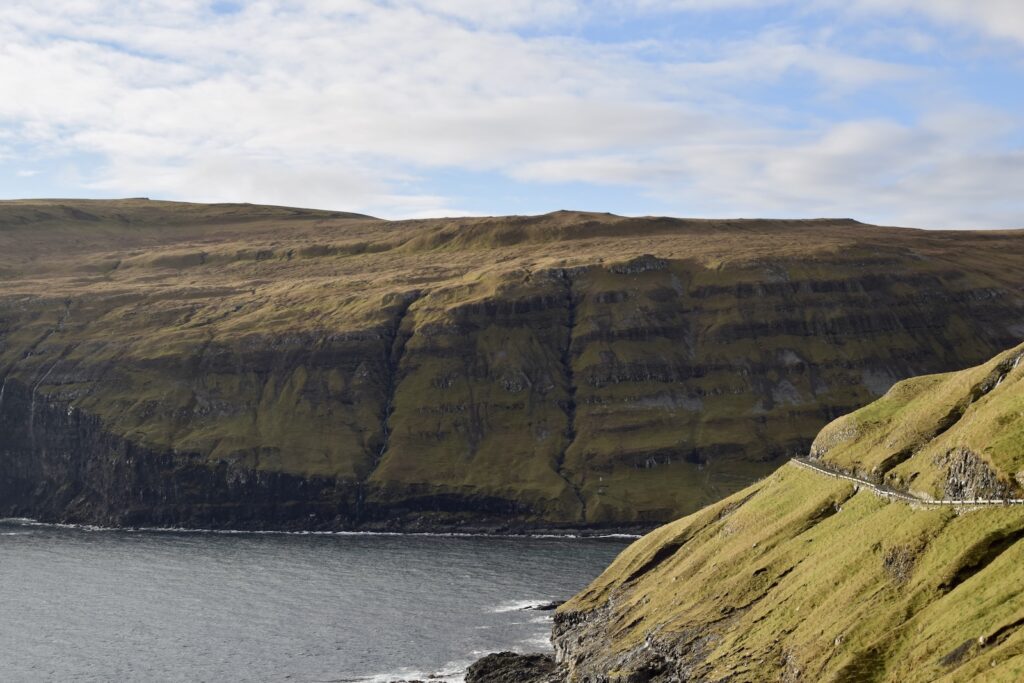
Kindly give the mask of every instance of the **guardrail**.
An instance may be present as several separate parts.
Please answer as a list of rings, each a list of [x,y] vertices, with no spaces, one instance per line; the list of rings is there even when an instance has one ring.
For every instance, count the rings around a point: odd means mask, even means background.
[[[827,467],[822,464],[812,462],[805,458],[792,458],[789,463],[829,477],[848,481],[868,489],[879,496],[912,504],[928,506],[950,506],[967,507],[1024,505],[1024,499],[944,499],[922,498],[900,491]]]

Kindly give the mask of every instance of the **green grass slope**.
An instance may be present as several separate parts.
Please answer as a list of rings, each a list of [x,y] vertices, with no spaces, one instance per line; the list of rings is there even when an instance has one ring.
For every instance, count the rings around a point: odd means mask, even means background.
[[[1022,497],[1024,480],[1024,351],[1023,345],[1006,351],[985,364],[966,371],[915,378],[898,383],[881,399],[830,424],[818,437],[812,447],[812,454],[826,463],[848,471],[858,472],[925,498]]]
[[[559,609],[555,628],[555,645],[573,680],[816,681],[1019,681],[1024,672],[1024,505],[987,508],[928,507],[890,501],[854,484],[789,465],[743,491],[654,532],[633,544],[589,587]],[[883,399],[828,426],[818,444],[833,434],[865,433],[864,424],[872,425],[871,437],[834,447],[835,459],[869,470],[879,442],[901,448],[908,432],[934,433],[933,423],[996,373],[1003,378],[962,412],[961,423],[933,438],[942,442],[919,441],[920,451],[900,465],[931,479],[945,477],[946,463],[932,454],[962,446],[992,458],[995,468],[1020,456],[1024,363],[1014,366],[1024,349],[1020,346],[978,368],[935,378],[922,378],[899,385]]]

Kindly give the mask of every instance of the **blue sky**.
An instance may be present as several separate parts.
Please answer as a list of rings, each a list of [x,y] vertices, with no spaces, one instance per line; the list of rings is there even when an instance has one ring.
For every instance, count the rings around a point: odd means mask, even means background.
[[[152,197],[198,201],[249,201],[362,211],[385,217],[534,213],[566,208],[620,213],[692,216],[848,216],[871,222],[929,227],[1024,227],[1024,4],[1015,0],[510,0],[400,0],[216,1],[7,0],[0,16],[0,197]]]

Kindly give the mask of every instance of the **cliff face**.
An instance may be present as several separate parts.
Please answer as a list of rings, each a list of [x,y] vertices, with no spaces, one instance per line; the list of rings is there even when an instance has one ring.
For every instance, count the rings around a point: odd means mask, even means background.
[[[0,203],[0,512],[86,522],[280,528],[641,525],[664,521],[720,499],[773,470],[784,456],[805,452],[823,424],[885,392],[896,379],[977,363],[1024,335],[1024,232],[935,233],[865,226],[851,221],[697,221],[560,213],[536,217],[388,222],[353,215],[271,207],[146,202],[55,202]]]
[[[1020,681],[1024,673],[1024,506],[921,505],[886,499],[857,484],[788,465],[766,479],[702,511],[661,528],[630,546],[593,584],[558,610],[553,638],[564,675],[571,681],[926,681]],[[1002,493],[1020,495],[1010,482],[1024,448],[1024,345],[970,371],[914,380],[933,388],[918,398],[918,445],[908,461],[920,477],[956,488],[946,492],[973,495],[972,486],[1000,485]],[[906,384],[865,409],[832,423],[818,438],[818,448],[841,441],[848,446],[847,459],[881,444],[891,447],[906,434],[908,416],[852,434],[851,423],[866,424],[865,416],[891,414],[888,404],[909,394]],[[948,415],[948,402],[969,402],[959,423],[925,437],[926,414]],[[990,386],[985,378],[995,373],[1000,378]],[[979,382],[989,390],[977,396]]]

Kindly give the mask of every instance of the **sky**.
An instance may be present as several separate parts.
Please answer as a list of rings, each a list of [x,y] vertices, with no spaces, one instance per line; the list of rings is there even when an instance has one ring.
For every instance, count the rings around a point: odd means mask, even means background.
[[[938,228],[1024,227],[1024,1],[1010,0],[382,0],[5,0],[0,7],[0,198],[141,196],[190,201],[240,201],[364,212],[387,218],[541,213],[566,209],[645,215],[721,217],[849,217],[880,224]]]

